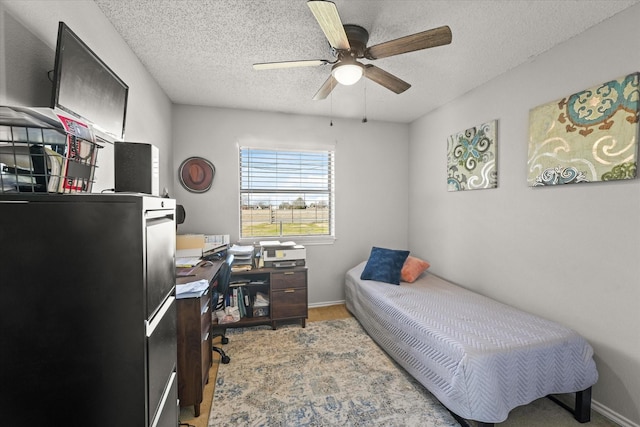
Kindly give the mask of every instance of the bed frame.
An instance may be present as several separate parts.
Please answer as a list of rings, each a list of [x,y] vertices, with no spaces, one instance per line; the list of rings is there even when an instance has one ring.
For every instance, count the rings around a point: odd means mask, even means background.
[[[414,283],[401,282],[399,286],[359,278],[367,262],[363,262],[347,272],[345,280],[345,299],[347,308],[359,321],[368,334],[401,366],[432,393],[453,415],[463,425],[468,425],[465,420],[474,420],[478,427],[490,427],[507,419],[509,413],[513,408],[527,404],[539,398],[547,397],[573,413],[575,419],[581,423],[590,422],[591,404],[591,387],[596,383],[598,376],[593,357],[593,350],[586,340],[574,331],[559,324],[498,302],[456,285],[427,272]],[[575,407],[571,408],[552,395],[575,393]]]
[[[575,407],[573,408],[556,398],[555,396],[551,395],[545,396],[560,406],[564,409],[573,414],[574,418],[581,423],[588,423],[591,419],[591,398],[592,386],[586,389],[575,393]],[[449,411],[452,415],[462,426],[471,427],[467,421],[450,410]],[[476,422],[475,427],[495,427],[495,423]]]

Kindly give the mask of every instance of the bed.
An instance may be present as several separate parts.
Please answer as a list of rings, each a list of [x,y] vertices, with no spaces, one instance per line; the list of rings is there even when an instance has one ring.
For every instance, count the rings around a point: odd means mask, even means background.
[[[592,348],[585,339],[572,330],[553,322],[501,303],[453,284],[428,272],[423,273],[414,283],[401,282],[399,286],[372,280],[360,280],[366,261],[347,271],[345,282],[346,306],[372,338],[400,365],[430,391],[459,420],[474,420],[482,427],[505,421],[512,409],[552,394],[576,393],[574,416],[580,422],[590,421],[591,387],[598,379]]]

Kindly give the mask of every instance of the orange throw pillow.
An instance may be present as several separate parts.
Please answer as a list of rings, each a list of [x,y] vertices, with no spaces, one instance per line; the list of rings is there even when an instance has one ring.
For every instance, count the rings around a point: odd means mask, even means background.
[[[408,256],[405,262],[401,271],[401,280],[407,282],[411,283],[415,281],[420,275],[430,267],[430,264],[426,261],[412,256]]]

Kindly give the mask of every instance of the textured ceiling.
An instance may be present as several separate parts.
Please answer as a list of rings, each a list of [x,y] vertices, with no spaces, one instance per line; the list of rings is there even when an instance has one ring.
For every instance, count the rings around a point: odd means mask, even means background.
[[[535,1],[427,0],[335,0],[343,24],[359,24],[370,32],[369,46],[443,25],[450,25],[454,41],[449,45],[362,63],[372,63],[413,85],[409,90],[398,95],[365,78],[353,86],[338,86],[327,99],[315,102],[311,99],[330,74],[330,66],[254,71],[252,63],[312,59],[334,60],[325,37],[304,0],[94,0],[174,103],[352,118],[363,118],[407,123],[442,105],[640,1],[636,0],[539,0]]]

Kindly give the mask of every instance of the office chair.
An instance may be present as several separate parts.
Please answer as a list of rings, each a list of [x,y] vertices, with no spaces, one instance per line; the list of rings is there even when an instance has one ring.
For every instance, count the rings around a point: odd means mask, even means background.
[[[226,260],[221,266],[218,274],[218,278],[215,296],[213,303],[214,304],[213,313],[214,315],[217,310],[224,310],[226,301],[229,291],[229,285],[231,273],[231,267],[234,257],[233,255],[229,255]],[[217,336],[221,336],[221,344],[228,344],[228,339],[225,335],[226,327],[216,324],[214,328],[222,329],[220,333],[215,333],[212,335],[212,339]],[[222,363],[226,364],[230,362],[230,357],[220,348],[212,345],[212,350],[220,354]]]

